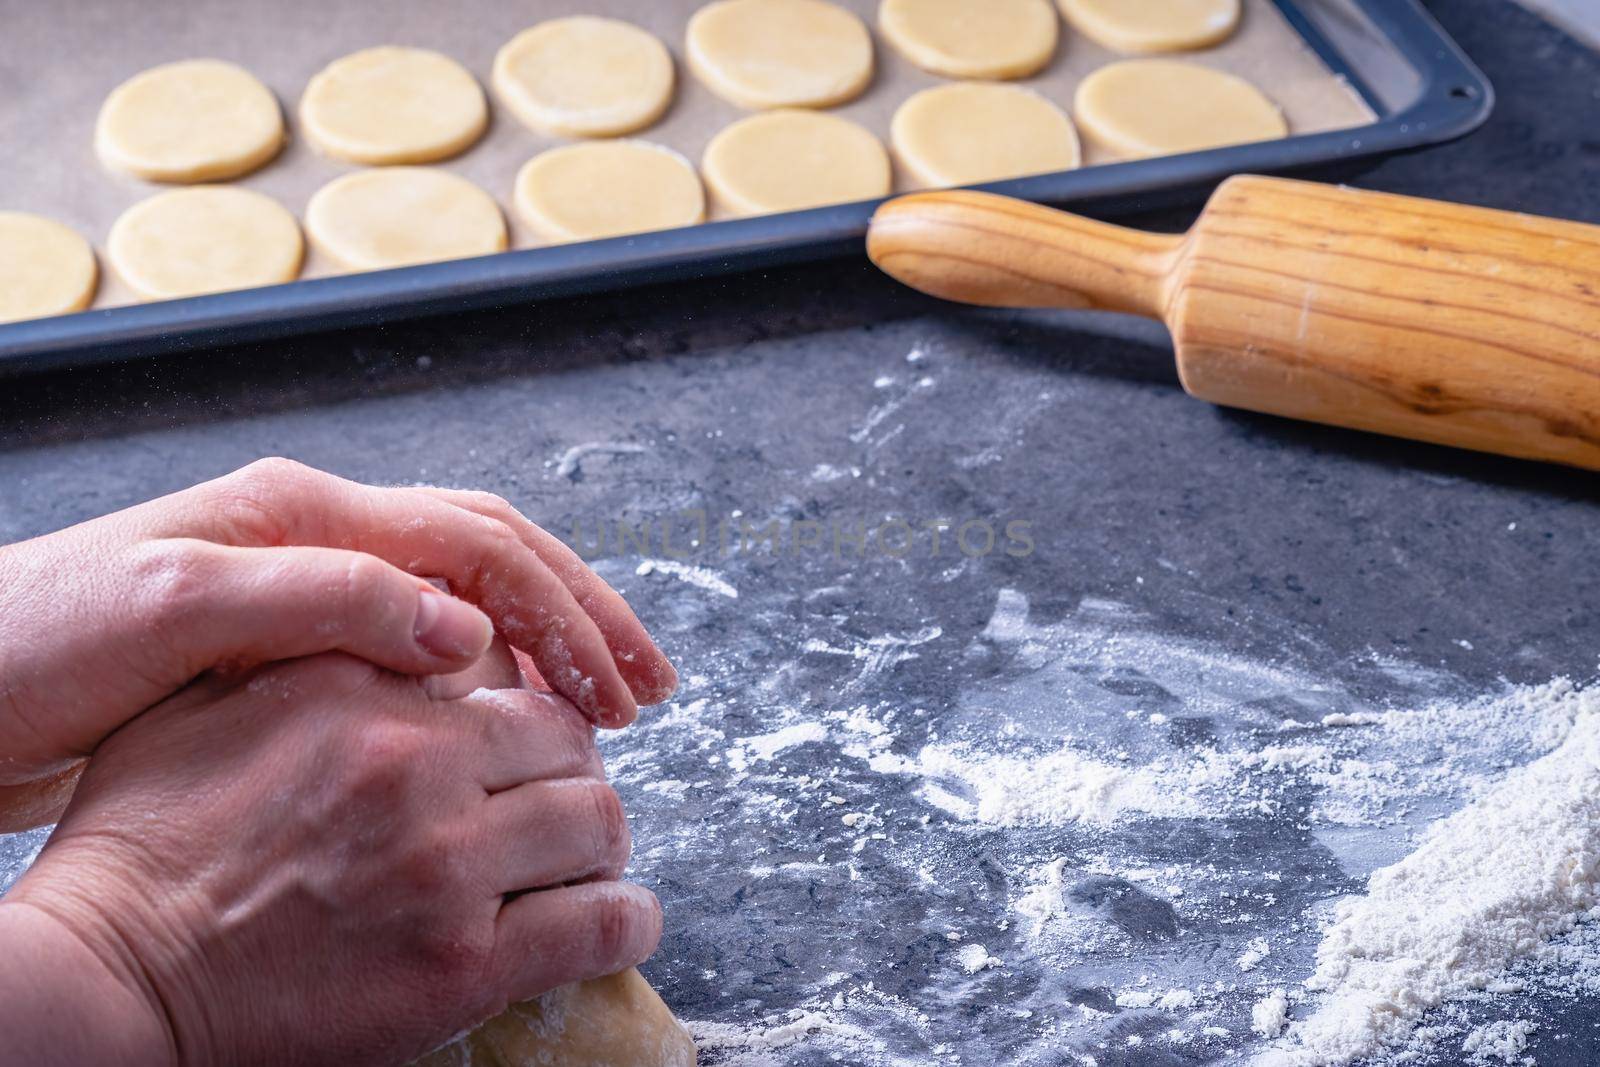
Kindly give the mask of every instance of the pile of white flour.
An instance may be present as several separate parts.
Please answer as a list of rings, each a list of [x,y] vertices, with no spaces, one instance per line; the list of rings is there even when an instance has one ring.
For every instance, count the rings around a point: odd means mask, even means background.
[[[1563,742],[1548,754],[1509,773],[1470,805],[1430,826],[1420,847],[1401,861],[1371,874],[1366,895],[1343,900],[1317,951],[1317,968],[1305,986],[1325,994],[1308,1018],[1292,1026],[1287,1044],[1271,1059],[1288,1064],[1341,1064],[1406,1040],[1423,1014],[1453,995],[1489,986],[1514,960],[1540,948],[1551,936],[1569,931],[1600,898],[1600,716],[1587,706]],[[1578,707],[1595,702],[1568,690]]]

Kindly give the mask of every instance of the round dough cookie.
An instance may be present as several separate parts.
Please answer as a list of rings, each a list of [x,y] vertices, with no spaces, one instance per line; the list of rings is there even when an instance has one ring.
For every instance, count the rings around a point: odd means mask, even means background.
[[[584,240],[672,228],[697,223],[704,219],[705,201],[702,185],[692,165],[674,150],[641,141],[626,140],[561,146],[538,155],[522,167],[515,181],[514,204],[519,217],[542,237],[552,241]]]
[[[801,209],[887,196],[892,185],[889,158],[878,138],[862,126],[837,116],[802,110],[781,110],[744,118],[719,132],[706,147],[702,167],[705,179],[720,204],[735,215],[752,215]]]
[[[348,162],[375,165],[431,162],[455,156],[476,142],[487,127],[488,111],[483,92],[471,74],[454,60],[431,50],[382,45],[336,59],[311,79],[301,100],[300,117],[310,141],[323,153]]]
[[[276,284],[293,280],[299,273],[303,257],[303,239],[294,216],[270,197],[247,189],[225,186],[201,186],[159,193],[129,208],[113,224],[107,242],[107,254],[115,270],[142,298],[169,299]]]
[[[214,59],[193,59],[152,67],[121,84],[108,96],[99,113],[95,136],[96,152],[107,166],[152,181],[185,183],[224,180],[247,174],[277,155],[285,140],[285,128],[279,103],[268,88],[246,70],[234,64]]]
[[[872,43],[865,24],[852,13],[824,0],[718,0],[699,9],[688,22],[685,51],[692,70],[712,91],[735,105],[752,109],[791,107],[828,107],[851,99],[863,92],[873,73]]]
[[[1048,0],[883,0],[879,9],[879,27],[889,43],[914,64],[935,74],[960,78],[1004,79],[1025,77],[1044,67],[1054,54],[1058,37],[1058,19]]]
[[[896,111],[891,123],[891,141],[898,161],[918,184],[933,187],[969,185],[1074,168],[1082,162],[1079,141],[1071,119],[1058,107],[1030,89],[990,83],[964,83],[934,87],[914,94]]]
[[[1192,50],[1211,46],[1230,36],[1237,27],[1241,13],[1241,0],[1057,0],[1062,13],[1079,32],[1105,47],[1125,53],[1147,53]]]
[[[542,132],[575,137],[603,137],[629,133],[654,123],[670,104],[674,86],[674,69],[670,53],[655,36],[623,20],[591,16],[575,16],[543,22],[519,34],[498,51],[493,68],[492,83],[500,99],[525,125]]]
[[[94,296],[98,280],[98,266],[90,245],[74,231],[49,219],[22,212],[0,211],[0,323],[64,314],[86,308]]]
[[[1075,96],[1075,113],[1087,136],[1121,158],[1140,158],[1284,137],[1288,131],[1285,119],[1275,104],[1248,82],[1234,75],[1191,63],[1165,59],[1127,60],[1098,69],[1081,83]]]
[[[442,170],[412,167],[396,167],[356,172],[331,181],[312,196],[306,208],[307,229],[316,247],[343,267],[353,270],[375,270],[490,254],[507,248],[506,226],[499,207],[489,195],[468,180]]]

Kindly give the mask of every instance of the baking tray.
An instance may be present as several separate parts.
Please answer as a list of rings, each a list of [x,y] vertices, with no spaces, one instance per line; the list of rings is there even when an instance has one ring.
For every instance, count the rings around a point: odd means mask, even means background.
[[[263,76],[288,107],[292,140],[283,157],[240,183],[270,193],[298,213],[312,190],[350,168],[314,155],[297,135],[293,106],[308,76],[338,54],[378,42],[436,46],[484,77],[497,47],[522,27],[573,10],[557,0],[512,4],[327,5],[319,0],[283,0],[264,6],[233,0],[180,0],[141,6],[138,23],[128,24],[126,0],[84,0],[69,6],[0,0],[0,25],[8,26],[0,63],[0,141],[36,146],[0,176],[0,206],[40,211],[100,239],[118,212],[158,188],[105,173],[93,157],[89,133],[100,102],[112,86],[148,65],[195,54],[234,59]],[[312,256],[305,281],[175,301],[135,304],[108,270],[96,310],[0,326],[0,376],[574,295],[859,253],[872,201],[576,244],[526,248],[480,258],[370,273],[316,277],[329,268]],[[1085,168],[987,184],[981,188],[1108,217],[1198,200],[1227,175],[1246,171],[1343,178],[1387,155],[1447,141],[1479,126],[1493,106],[1489,83],[1415,0],[1246,0],[1246,21],[1236,38],[1192,57],[1246,75],[1282,105],[1296,134],[1284,139],[1127,163],[1099,163],[1091,146]],[[517,164],[555,142],[529,133],[498,108],[484,144],[443,166],[475,180],[504,203]],[[694,159],[714,131],[742,114],[700,87],[680,64],[679,96],[664,122],[638,135],[672,145]],[[836,110],[886,135],[889,114],[911,92],[943,80],[916,70],[876,38],[880,71],[864,98]],[[1069,106],[1071,85],[1088,70],[1115,57],[1065,28],[1059,59],[1026,84]],[[584,9],[629,18],[659,33],[676,51],[687,16],[701,1],[590,0]],[[871,22],[875,0],[842,0]],[[514,242],[529,241],[512,218]]]

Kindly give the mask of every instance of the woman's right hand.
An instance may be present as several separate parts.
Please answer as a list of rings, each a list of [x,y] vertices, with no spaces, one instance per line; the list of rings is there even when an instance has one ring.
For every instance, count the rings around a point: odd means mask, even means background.
[[[385,671],[350,655],[331,653],[264,667],[243,675],[208,677],[128,722],[100,744],[67,811],[34,866],[0,902],[0,931],[11,957],[54,961],[6,989],[0,1012],[9,1052],[35,1054],[28,1062],[338,1064],[406,1062],[520,1000],[568,982],[610,974],[646,959],[660,936],[659,908],[649,891],[617,881],[629,853],[628,827],[615,793],[605,784],[589,720],[562,697],[518,687],[449,698],[443,685]],[[75,1023],[44,1026],[52,1010]],[[41,1032],[51,1043],[28,1047]]]

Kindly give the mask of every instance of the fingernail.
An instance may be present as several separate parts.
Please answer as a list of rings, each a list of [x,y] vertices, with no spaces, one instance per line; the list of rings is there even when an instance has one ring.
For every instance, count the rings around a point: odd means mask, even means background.
[[[417,610],[414,621],[414,639],[419,646],[432,655],[452,659],[477,657],[486,650],[493,636],[492,626],[486,616],[469,604],[431,589],[419,590]]]

